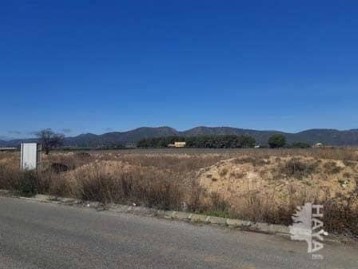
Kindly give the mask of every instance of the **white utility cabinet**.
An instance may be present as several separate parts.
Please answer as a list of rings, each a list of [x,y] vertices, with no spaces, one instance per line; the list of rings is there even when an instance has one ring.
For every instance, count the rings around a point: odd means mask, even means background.
[[[36,143],[22,143],[21,146],[21,161],[20,168],[23,170],[36,170],[40,161],[40,145]]]

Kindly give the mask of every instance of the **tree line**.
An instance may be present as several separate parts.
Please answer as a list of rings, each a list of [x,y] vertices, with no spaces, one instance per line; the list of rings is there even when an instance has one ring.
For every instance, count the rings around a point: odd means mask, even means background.
[[[254,138],[250,136],[244,135],[239,136],[233,135],[219,135],[215,136],[211,135],[205,136],[197,136],[183,137],[177,136],[163,137],[143,139],[137,143],[137,147],[142,148],[163,148],[175,142],[186,142],[186,147],[193,148],[251,148],[255,146],[256,142]]]
[[[187,137],[181,136],[173,136],[142,139],[137,144],[137,148],[166,148],[169,144],[173,144],[175,142],[186,142],[186,147],[191,148],[253,148],[256,144],[256,140],[252,136],[246,135],[204,135],[200,136],[191,136]],[[36,133],[36,134],[41,144],[45,154],[49,154],[50,150],[63,147],[65,135],[53,132],[51,129],[46,129]],[[282,134],[274,134],[268,139],[267,143],[270,148],[308,148],[311,146],[307,143],[297,142],[290,145],[286,143],[286,137]],[[121,149],[125,148],[123,145],[112,143],[107,145],[103,145],[100,149]]]
[[[256,140],[252,136],[246,135],[205,135],[201,136],[189,136],[191,137],[176,136],[160,137],[143,139],[138,142],[137,145],[138,148],[163,148],[168,147],[169,144],[173,144],[175,142],[186,142],[186,147],[189,148],[253,148],[256,144]],[[271,148],[308,148],[311,146],[309,144],[301,142],[296,142],[291,144],[287,144],[285,135],[280,134],[274,134],[267,140],[267,145]],[[268,147],[263,145],[260,147]]]
[[[291,144],[287,144],[286,139],[286,137],[282,134],[273,134],[268,140],[268,144],[270,148],[284,148],[282,147],[291,148],[309,148],[311,147],[310,144],[302,142],[295,142]]]

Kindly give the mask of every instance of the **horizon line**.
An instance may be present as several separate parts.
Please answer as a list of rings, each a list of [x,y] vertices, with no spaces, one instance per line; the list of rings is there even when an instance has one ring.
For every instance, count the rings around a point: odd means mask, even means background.
[[[89,132],[70,135],[65,135],[65,137],[77,137],[81,135],[95,135],[99,136],[110,133],[126,133],[140,129],[146,128],[150,129],[169,128],[181,133],[189,131],[198,128],[225,128],[245,130],[249,131],[270,132],[274,132],[290,134],[295,134],[307,131],[318,130],[327,130],[343,132],[346,131],[358,131],[358,128],[354,129],[346,129],[326,128],[328,127],[320,128],[313,128],[305,129],[295,132],[291,132],[279,130],[271,129],[257,129],[245,128],[229,126],[208,126],[203,125],[194,127],[187,129],[179,130],[175,128],[165,125],[160,126],[143,126],[123,131],[109,131],[101,133],[95,133]],[[26,139],[34,139],[37,137],[28,137],[14,138],[12,137],[0,136],[0,140],[5,141],[17,140]],[[65,133],[63,132],[59,131],[55,133]],[[50,129],[55,130],[50,128],[43,128],[46,129]],[[33,133],[32,131],[28,133]]]

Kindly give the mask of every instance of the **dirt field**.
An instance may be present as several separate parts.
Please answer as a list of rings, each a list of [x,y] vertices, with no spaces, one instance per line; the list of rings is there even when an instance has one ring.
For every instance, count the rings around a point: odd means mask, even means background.
[[[221,216],[239,217],[245,219],[275,223],[290,224],[292,214],[297,206],[307,202],[325,204],[325,225],[332,232],[354,235],[358,235],[358,149],[308,149],[304,150],[294,149],[275,150],[263,149],[236,150],[176,149],[160,150],[134,150],[71,152],[53,152],[48,156],[43,155],[41,169],[36,173],[24,173],[19,170],[19,152],[8,153],[0,152],[0,188],[9,189],[30,195],[37,193],[74,197],[86,200],[94,200],[106,203],[127,203],[167,209],[184,210]]]

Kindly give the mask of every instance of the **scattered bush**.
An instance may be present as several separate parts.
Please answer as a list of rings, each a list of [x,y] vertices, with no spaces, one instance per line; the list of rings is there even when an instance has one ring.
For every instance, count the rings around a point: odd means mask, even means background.
[[[271,162],[267,159],[266,159],[258,157],[242,157],[240,158],[236,158],[234,161],[235,164],[242,164],[249,163],[253,165],[254,166],[259,166],[268,164]]]
[[[228,169],[227,168],[223,168],[222,170],[221,168],[219,175],[222,177],[226,176],[228,172]]]
[[[221,198],[218,194],[214,193],[212,193],[210,197],[210,207],[202,212],[200,213],[205,213],[209,215],[220,217],[228,218],[228,217],[232,216],[231,211],[231,207],[229,203]]]
[[[324,202],[324,217],[323,222],[324,220],[325,229],[330,232],[348,235],[351,236],[358,236],[358,208],[357,204],[358,196],[358,191],[351,195],[351,198],[345,201],[339,201],[331,199]],[[354,201],[356,202],[354,205]]]
[[[310,144],[302,142],[296,142],[292,144],[291,147],[294,148],[299,148],[303,149],[312,147],[310,145]]]
[[[324,169],[325,169],[326,173],[331,174],[339,174],[337,173],[341,172],[342,168],[337,165],[336,162],[330,161],[332,162],[328,162],[323,165]]]
[[[38,185],[39,181],[36,172],[32,171],[25,171],[20,175],[17,188],[16,188],[19,194],[26,197],[30,197],[36,195],[38,192]]]
[[[298,159],[294,158],[286,162],[280,167],[279,172],[281,174],[283,174],[289,177],[293,177],[298,179],[302,179],[304,177],[310,176],[315,170],[317,168],[317,164],[309,163],[302,161]]]
[[[75,154],[76,156],[77,157],[81,159],[87,159],[91,158],[91,154],[87,152],[79,152]]]
[[[69,170],[68,166],[64,164],[58,163],[52,163],[50,167],[53,172],[58,173],[65,172]]]

